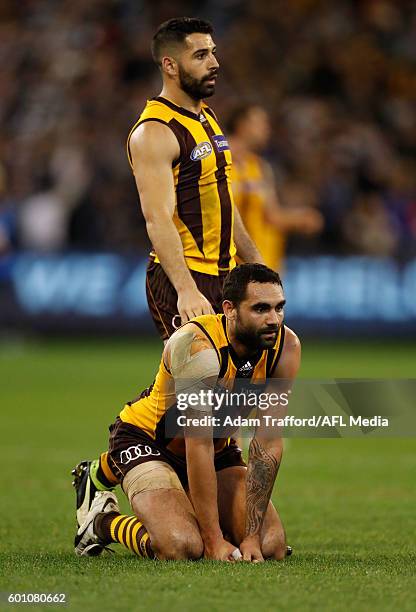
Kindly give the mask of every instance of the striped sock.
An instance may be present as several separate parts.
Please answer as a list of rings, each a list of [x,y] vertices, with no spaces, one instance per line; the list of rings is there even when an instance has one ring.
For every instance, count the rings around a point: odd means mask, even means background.
[[[144,526],[135,516],[129,516],[111,512],[112,513],[102,513],[96,516],[94,527],[97,534],[104,542],[117,542],[123,545],[137,555],[146,558],[154,559],[155,556],[150,543],[149,535]]]
[[[105,452],[100,455],[100,458],[92,462],[90,468],[90,477],[93,483],[98,490],[112,490],[119,482],[117,478],[113,473],[108,462],[108,453]]]

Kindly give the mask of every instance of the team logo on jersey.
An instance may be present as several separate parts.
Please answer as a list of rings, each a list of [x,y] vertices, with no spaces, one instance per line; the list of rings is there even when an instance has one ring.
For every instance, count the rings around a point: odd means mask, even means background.
[[[198,161],[207,157],[212,153],[212,146],[208,140],[197,145],[192,151],[190,155],[191,160],[194,161]]]
[[[214,136],[213,137],[213,141],[214,139],[218,151],[221,152],[225,150],[229,150],[229,144],[225,136],[223,135],[216,135]]]

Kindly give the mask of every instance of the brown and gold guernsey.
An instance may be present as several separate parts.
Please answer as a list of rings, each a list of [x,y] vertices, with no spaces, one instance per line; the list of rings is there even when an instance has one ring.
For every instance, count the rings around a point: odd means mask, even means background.
[[[157,97],[148,101],[145,108],[130,133],[127,142],[127,154],[132,167],[130,144],[131,135],[143,122],[156,121],[166,125],[174,132],[180,147],[180,154],[172,165],[172,169],[176,195],[176,203],[173,220],[180,236],[187,265],[192,270],[216,276],[235,267],[235,257],[236,250],[233,238],[234,206],[230,183],[231,155],[227,141],[212,110],[204,103],[200,113],[196,114],[181,107],[162,97]],[[156,254],[152,253],[155,261],[159,262]]]
[[[247,231],[259,250],[266,265],[274,270],[281,269],[284,254],[285,242],[285,236],[267,221],[265,208],[267,195],[262,159],[257,155],[252,153],[247,153],[232,165],[232,180],[235,203],[238,208],[245,227]]]
[[[174,436],[166,436],[167,423],[172,423],[178,411],[176,400],[174,379],[165,365],[163,355],[154,383],[135,400],[126,404],[120,414],[120,419],[137,427],[143,431],[160,445],[180,456],[185,456],[185,443],[182,435]],[[284,343],[285,327],[280,328],[275,344],[272,348],[260,351],[249,360],[245,359],[239,360],[228,340],[226,328],[226,319],[224,314],[218,315],[204,315],[194,318],[190,323],[196,325],[206,334],[217,353],[220,366],[218,381],[220,387],[232,390],[235,380],[244,378],[248,384],[264,383],[273,373],[280,358]],[[229,442],[229,438],[217,438],[214,443],[215,451],[219,453]]]

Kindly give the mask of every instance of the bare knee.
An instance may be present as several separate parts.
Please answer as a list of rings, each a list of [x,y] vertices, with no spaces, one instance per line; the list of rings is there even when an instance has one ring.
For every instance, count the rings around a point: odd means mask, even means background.
[[[279,560],[283,560],[286,556],[287,547],[286,542],[285,534],[281,532],[280,533],[274,532],[265,535],[262,546],[262,554],[265,559]]]
[[[201,537],[197,531],[187,531],[173,530],[162,539],[152,540],[152,547],[158,559],[163,560],[192,560],[199,559],[203,553],[203,542]]]

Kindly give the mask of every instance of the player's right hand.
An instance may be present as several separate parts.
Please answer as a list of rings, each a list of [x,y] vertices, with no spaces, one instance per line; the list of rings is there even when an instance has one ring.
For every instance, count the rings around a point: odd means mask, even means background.
[[[235,545],[231,544],[222,538],[214,543],[209,544],[205,543],[204,554],[205,559],[215,560],[229,562],[236,562],[238,555],[235,551],[239,551],[238,550]]]
[[[181,319],[181,324],[183,324],[195,317],[205,314],[214,314],[214,311],[210,303],[204,295],[195,287],[180,292],[178,296],[177,307],[179,315]]]

